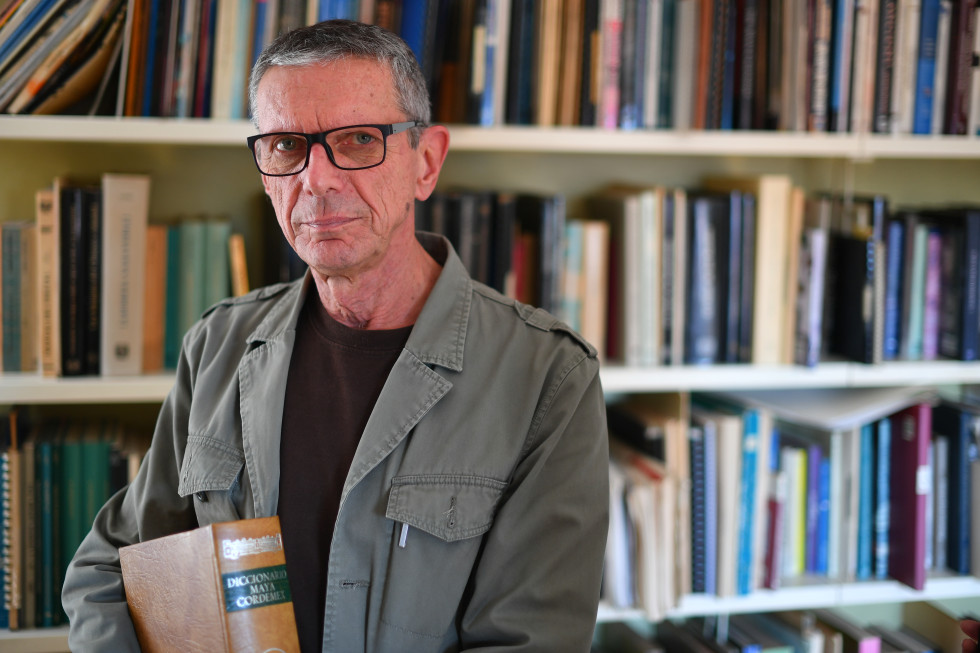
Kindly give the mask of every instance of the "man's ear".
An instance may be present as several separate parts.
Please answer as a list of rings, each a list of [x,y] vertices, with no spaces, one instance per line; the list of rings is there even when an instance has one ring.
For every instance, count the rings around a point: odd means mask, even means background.
[[[449,131],[444,125],[432,125],[423,130],[421,136],[418,148],[418,153],[420,160],[419,175],[416,181],[416,191],[415,196],[417,200],[423,201],[429,197],[435,188],[441,169],[449,148]]]

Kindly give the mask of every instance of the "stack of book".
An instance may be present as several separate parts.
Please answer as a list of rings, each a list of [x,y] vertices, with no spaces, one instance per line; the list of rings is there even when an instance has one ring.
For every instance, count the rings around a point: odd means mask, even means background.
[[[822,0],[806,11],[771,0],[700,2],[696,0],[484,0],[462,3],[445,0],[340,0],[332,2],[317,0],[84,0],[66,10],[62,1],[24,2],[9,0],[0,6],[0,110],[11,112],[103,111],[129,116],[245,118],[247,72],[263,48],[280,32],[329,18],[348,18],[379,24],[401,35],[416,54],[431,91],[437,121],[486,125],[579,125],[626,129],[735,129],[976,135],[980,120],[980,74],[972,64],[976,23],[970,3],[951,0]]]

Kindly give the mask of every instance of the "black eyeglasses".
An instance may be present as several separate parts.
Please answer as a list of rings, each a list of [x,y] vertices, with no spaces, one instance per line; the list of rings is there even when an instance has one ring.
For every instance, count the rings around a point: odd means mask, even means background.
[[[341,127],[317,133],[285,132],[274,132],[247,137],[247,144],[252,152],[257,167],[264,176],[287,176],[300,173],[308,166],[310,154],[313,144],[318,143],[322,145],[334,167],[345,170],[356,170],[375,167],[384,162],[386,155],[386,138],[424,124],[420,121],[416,120],[391,124],[366,124]]]

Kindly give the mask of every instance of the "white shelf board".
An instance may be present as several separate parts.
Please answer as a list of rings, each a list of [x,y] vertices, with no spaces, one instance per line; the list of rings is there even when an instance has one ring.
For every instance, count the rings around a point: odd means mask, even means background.
[[[841,362],[822,363],[816,367],[731,365],[700,366],[627,367],[616,365],[604,365],[600,371],[604,392],[621,393],[730,390],[846,387],[883,387],[905,385],[943,385],[965,383],[980,383],[980,362],[934,361],[930,362],[894,362],[875,365]],[[174,379],[172,373],[130,377],[73,377],[49,378],[34,374],[0,374],[0,406],[18,403],[33,404],[78,403],[151,403],[163,401],[172,386]]]
[[[923,591],[917,591],[895,580],[843,583],[829,583],[822,579],[803,580],[799,584],[775,590],[760,590],[748,595],[721,598],[711,595],[693,594],[682,597],[679,605],[666,613],[669,618],[683,618],[708,615],[820,608],[843,608],[849,606],[980,597],[980,579],[969,576],[943,576],[928,579]],[[643,611],[634,608],[620,609],[602,603],[599,612],[599,622],[643,619]]]
[[[465,152],[615,154],[690,156],[722,156],[867,159],[892,158],[980,159],[980,138],[960,136],[927,136],[735,131],[614,130],[584,127],[501,126],[488,128],[466,125],[450,125],[452,151]],[[72,116],[0,116],[0,140],[22,140],[48,142],[90,142],[169,145],[174,146],[244,146],[245,138],[256,131],[249,122],[205,119],[135,118]]]
[[[87,404],[156,403],[161,402],[169,392],[174,382],[173,374],[160,374],[124,377],[74,377],[48,378],[37,374],[0,374],[0,405],[21,404]]]
[[[810,388],[833,387],[880,387],[904,385],[938,385],[958,383],[980,383],[980,363],[952,361],[913,361],[909,362],[891,362],[874,365],[846,362],[826,362],[812,368],[800,366],[756,366],[739,364],[707,366],[669,366],[640,368],[611,365],[602,367],[601,378],[605,392],[655,392],[705,390]]]

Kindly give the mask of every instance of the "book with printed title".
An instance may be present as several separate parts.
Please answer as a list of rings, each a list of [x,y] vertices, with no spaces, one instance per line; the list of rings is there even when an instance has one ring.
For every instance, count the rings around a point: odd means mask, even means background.
[[[174,651],[209,653],[277,650],[283,653],[300,652],[278,516],[217,523],[120,548],[120,560],[127,600],[142,650],[147,653]]]

